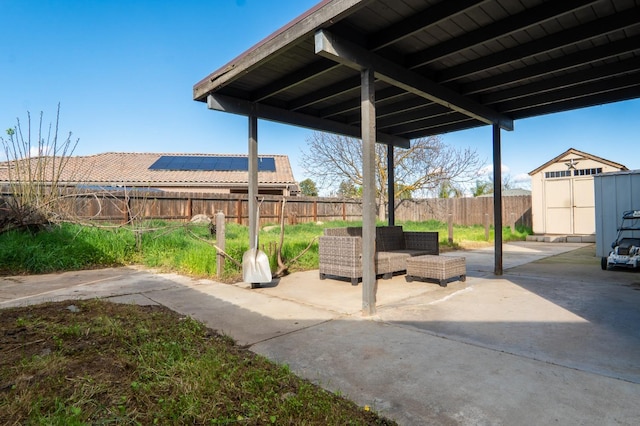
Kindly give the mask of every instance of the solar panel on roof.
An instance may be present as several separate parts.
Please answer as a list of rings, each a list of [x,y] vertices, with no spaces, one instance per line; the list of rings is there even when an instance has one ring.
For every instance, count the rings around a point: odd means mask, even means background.
[[[212,157],[202,156],[162,156],[149,167],[149,170],[193,171],[248,171],[248,157],[219,156]],[[275,159],[271,157],[258,157],[258,172],[276,172]]]

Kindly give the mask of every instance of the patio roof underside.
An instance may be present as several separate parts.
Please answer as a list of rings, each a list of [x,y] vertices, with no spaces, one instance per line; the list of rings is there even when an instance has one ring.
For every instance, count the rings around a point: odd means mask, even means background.
[[[640,2],[632,0],[561,1],[523,0],[430,0],[325,0],[194,86],[194,100],[208,102],[209,108],[358,137],[361,130],[361,70],[367,68],[375,70],[376,123],[379,141],[402,146],[411,139],[492,124],[510,130],[513,120],[640,97]]]

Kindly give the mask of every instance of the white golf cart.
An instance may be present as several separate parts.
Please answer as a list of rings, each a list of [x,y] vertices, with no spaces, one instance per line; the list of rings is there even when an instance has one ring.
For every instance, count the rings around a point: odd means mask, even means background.
[[[602,257],[601,262],[601,267],[604,271],[611,267],[639,268],[640,264],[640,235],[632,231],[640,231],[640,210],[624,211],[616,239],[612,244],[612,250],[607,257]]]

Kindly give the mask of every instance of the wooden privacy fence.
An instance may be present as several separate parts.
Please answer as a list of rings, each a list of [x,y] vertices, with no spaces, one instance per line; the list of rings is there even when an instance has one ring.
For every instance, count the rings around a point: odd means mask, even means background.
[[[487,214],[490,226],[494,224],[493,215],[493,197],[474,197],[476,198],[418,199],[400,200],[396,202],[395,214],[398,221],[424,221],[433,219],[443,222],[448,222],[450,214],[454,224],[466,226],[477,225],[486,225]],[[532,203],[531,196],[507,196],[502,198],[502,220],[504,226],[520,225],[532,228],[532,220],[531,209]]]
[[[66,213],[79,219],[114,222],[125,222],[137,219],[188,220],[196,214],[203,214],[213,218],[216,213],[223,212],[227,221],[248,225],[248,196],[243,194],[179,193],[152,191],[121,191],[123,192],[85,193],[74,193],[72,197],[64,199],[60,207]],[[424,221],[432,219],[447,223],[451,219],[455,225],[486,225],[488,215],[489,224],[493,224],[493,197],[488,197],[468,198],[396,200],[396,221]],[[286,197],[286,205],[285,214],[287,223],[328,221],[337,220],[353,221],[362,219],[362,209],[361,200],[323,197]],[[516,225],[532,226],[530,195],[503,197],[503,225],[508,226]],[[282,196],[261,195],[260,220],[261,224],[279,222],[282,208]]]

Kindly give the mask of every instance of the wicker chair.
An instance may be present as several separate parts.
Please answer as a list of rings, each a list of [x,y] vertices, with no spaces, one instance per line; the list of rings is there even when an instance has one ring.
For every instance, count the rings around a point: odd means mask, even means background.
[[[377,275],[381,275],[386,279],[390,278],[394,273],[406,271],[406,259],[415,256],[428,254],[439,255],[438,232],[404,232],[401,226],[392,227],[376,227],[376,236],[375,269]],[[348,227],[346,228],[327,228],[319,240],[319,267],[320,279],[324,279],[328,276],[349,278],[354,286],[362,279],[362,227]]]

